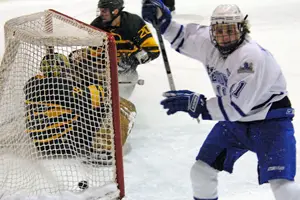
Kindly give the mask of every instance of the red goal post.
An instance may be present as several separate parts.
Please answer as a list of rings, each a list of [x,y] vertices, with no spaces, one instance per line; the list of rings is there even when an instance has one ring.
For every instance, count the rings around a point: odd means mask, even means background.
[[[21,197],[33,198],[45,196],[52,196],[73,194],[84,195],[88,198],[119,199],[125,196],[120,121],[120,113],[118,83],[116,48],[114,37],[110,34],[57,11],[51,9],[45,11],[15,18],[7,21],[4,27],[5,31],[5,50],[0,67],[0,180],[1,195],[9,200]],[[49,74],[49,69],[60,70],[53,79],[53,70]],[[59,79],[62,84],[58,86],[52,81]],[[65,62],[54,60],[67,58]],[[72,94],[68,98],[66,94]],[[49,59],[45,61],[47,55]],[[68,91],[71,87],[73,91]]]

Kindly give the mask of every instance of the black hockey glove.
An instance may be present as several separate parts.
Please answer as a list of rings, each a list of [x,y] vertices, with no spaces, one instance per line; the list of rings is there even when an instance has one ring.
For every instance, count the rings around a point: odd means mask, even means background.
[[[131,56],[129,57],[125,55],[122,55],[118,64],[118,72],[121,73],[127,72],[131,70],[135,70],[138,65],[139,64],[137,59],[133,59],[136,57],[131,57]]]
[[[146,51],[142,50],[141,50],[129,56],[125,55],[122,55],[118,64],[119,70],[119,72],[126,72],[130,70],[134,70],[136,69],[138,65],[146,63],[150,61],[151,59]]]

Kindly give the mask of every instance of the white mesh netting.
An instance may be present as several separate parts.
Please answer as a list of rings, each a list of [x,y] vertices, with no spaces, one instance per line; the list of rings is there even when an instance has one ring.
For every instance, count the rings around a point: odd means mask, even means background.
[[[5,51],[0,68],[0,193],[1,199],[68,199],[74,195],[81,200],[90,198],[99,199],[112,199],[119,196],[117,177],[116,159],[114,137],[115,133],[114,126],[112,95],[118,95],[112,93],[111,65],[109,55],[109,43],[107,34],[78,21],[52,10],[12,19],[5,24]]]

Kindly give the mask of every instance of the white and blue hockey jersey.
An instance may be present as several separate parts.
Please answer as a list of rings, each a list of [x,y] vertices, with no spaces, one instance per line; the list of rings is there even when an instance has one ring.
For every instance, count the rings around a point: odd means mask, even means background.
[[[212,120],[223,121],[249,121],[262,120],[268,118],[268,113],[273,102],[277,102],[287,96],[286,82],[279,65],[273,57],[272,54],[260,46],[254,41],[248,38],[232,53],[226,58],[222,57],[217,48],[211,43],[209,31],[209,27],[196,24],[189,24],[184,26],[172,21],[164,34],[164,38],[168,40],[174,49],[182,54],[200,61],[204,64],[214,89],[216,96],[207,100],[207,108]],[[283,110],[284,114],[293,114],[293,109],[290,108]]]

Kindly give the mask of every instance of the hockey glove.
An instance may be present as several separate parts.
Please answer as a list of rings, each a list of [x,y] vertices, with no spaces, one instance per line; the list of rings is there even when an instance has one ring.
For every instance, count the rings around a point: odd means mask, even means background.
[[[161,0],[143,0],[142,11],[142,16],[144,20],[152,24],[154,27],[158,25],[160,28],[161,34],[164,34],[171,21],[172,18],[170,10],[165,6]]]
[[[129,56],[127,55],[122,55],[120,60],[118,64],[119,70],[119,72],[125,72],[131,69],[131,70],[135,70],[138,65],[146,63],[150,61],[151,59],[146,51],[142,50],[139,51]]]
[[[138,61],[134,56],[122,55],[118,64],[118,70],[120,73],[127,72],[131,70],[135,70],[137,66],[139,63]]]
[[[124,73],[130,70],[131,69],[131,65],[124,63],[121,59],[118,64],[118,73]]]
[[[163,105],[164,109],[168,109],[167,114],[171,115],[179,111],[187,112],[190,116],[194,118],[198,118],[200,114],[202,114],[202,118],[205,119],[211,119],[211,116],[210,116],[206,107],[206,99],[204,95],[192,92],[188,90],[180,90],[176,91],[169,91],[164,93],[163,96],[166,97],[162,102],[161,100],[161,105]]]

